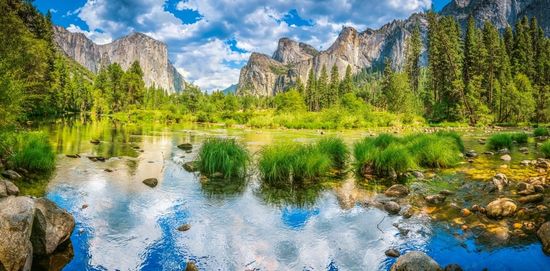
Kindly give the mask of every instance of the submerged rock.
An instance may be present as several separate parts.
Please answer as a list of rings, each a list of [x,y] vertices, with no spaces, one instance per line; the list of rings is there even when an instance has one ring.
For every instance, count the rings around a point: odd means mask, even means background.
[[[99,139],[93,139],[89,141],[91,142],[89,143],[96,145],[100,144],[101,143]]]
[[[149,178],[144,180],[143,179],[143,183],[148,186],[152,188],[156,187],[158,183],[158,180],[155,178]]]
[[[385,255],[389,257],[396,258],[400,256],[400,252],[398,250],[394,249],[389,249],[385,251]]]
[[[537,168],[547,169],[550,168],[550,161],[546,159],[540,158],[538,158],[535,165],[536,165]]]
[[[395,184],[388,188],[384,193],[386,196],[391,197],[395,197],[399,198],[407,196],[409,194],[409,190],[406,186],[399,184]]]
[[[496,219],[511,216],[514,214],[517,209],[517,205],[511,199],[507,198],[499,198],[489,203],[486,208],[486,213],[488,217]]]
[[[66,157],[71,158],[80,158],[80,155],[78,154],[66,154]]]
[[[504,191],[504,188],[508,186],[509,185],[509,181],[506,175],[501,173],[498,173],[493,177],[492,182],[494,185],[498,190],[500,192]]]
[[[195,263],[196,262],[190,261],[186,263],[186,267],[185,271],[197,271],[199,270]]]
[[[88,160],[89,159],[93,162],[98,162],[96,161],[105,162],[106,160],[106,158],[101,156],[88,156]]]
[[[547,254],[549,254],[550,256],[550,222],[546,222],[541,226],[537,232],[537,235],[542,244],[543,251]]]
[[[32,257],[33,251],[32,244],[30,240],[35,210],[33,200],[27,197],[8,197],[0,200],[0,270],[30,270],[32,263]]]
[[[48,255],[53,253],[57,247],[69,239],[75,227],[75,221],[72,215],[57,206],[56,204],[49,200],[44,198],[39,198],[34,200],[35,204],[35,216],[33,224],[33,229],[31,237],[31,241],[33,245],[33,253],[36,255]]]
[[[525,154],[529,153],[529,148],[525,147],[523,147],[519,148],[519,150],[520,152]]]
[[[503,155],[499,158],[502,160],[507,162],[512,160],[512,157],[508,154],[504,154],[506,155]]]
[[[390,214],[398,214],[401,209],[400,205],[397,203],[393,201],[389,201],[384,203],[384,209]]]
[[[192,150],[193,146],[191,143],[184,143],[177,146],[180,149],[185,151]]]
[[[177,230],[182,232],[190,230],[191,226],[191,225],[187,223],[185,224],[184,224],[178,227]]]
[[[399,257],[395,263],[391,268],[391,271],[440,271],[442,270],[438,263],[430,257],[423,252],[417,251],[413,251],[405,254]]]
[[[518,201],[519,202],[523,204],[538,202],[539,202],[543,201],[544,197],[542,194],[532,194],[534,195],[530,195],[519,198]]]
[[[187,162],[183,164],[183,168],[187,171],[190,172],[194,172],[198,171],[197,164],[195,161],[189,161],[191,162]]]
[[[466,152],[465,155],[466,157],[470,158],[474,158],[478,156],[477,152],[474,151],[474,150],[470,150]]]
[[[463,269],[457,264],[451,264],[447,265],[444,269],[444,271],[463,271]]]
[[[434,195],[431,195],[425,196],[425,199],[428,204],[433,205],[439,205],[443,204],[446,199],[446,197],[442,195],[438,194]]]

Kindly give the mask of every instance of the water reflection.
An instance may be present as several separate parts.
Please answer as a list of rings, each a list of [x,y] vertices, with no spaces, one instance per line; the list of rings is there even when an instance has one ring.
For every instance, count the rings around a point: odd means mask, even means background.
[[[220,199],[224,199],[228,197],[235,197],[241,195],[244,191],[246,187],[247,182],[247,178],[234,178],[230,179],[216,178],[204,179],[199,179],[200,185],[201,183],[201,188],[205,195],[210,198]]]
[[[321,184],[312,184],[308,185],[300,184],[295,184],[284,186],[273,186],[263,182],[259,187],[258,194],[266,203],[277,206],[311,207],[315,204],[321,192],[326,188]]]

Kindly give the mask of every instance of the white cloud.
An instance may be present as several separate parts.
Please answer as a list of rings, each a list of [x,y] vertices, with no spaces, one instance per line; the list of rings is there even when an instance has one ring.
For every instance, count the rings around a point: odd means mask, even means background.
[[[97,44],[105,44],[109,43],[113,41],[113,39],[109,34],[96,31],[87,31],[83,30],[78,26],[72,24],[66,29],[69,31],[75,33],[82,33]]]
[[[300,1],[228,0],[183,0],[170,7],[166,5],[165,0],[145,0],[125,1],[89,0],[78,12],[78,16],[89,26],[89,31],[84,31],[76,26],[71,26],[72,31],[82,32],[97,42],[104,43],[127,34],[132,31],[142,32],[167,43],[171,58],[178,69],[185,72],[185,78],[205,89],[224,88],[238,81],[239,68],[226,63],[237,61],[245,62],[248,55],[232,51],[224,41],[235,40],[238,47],[249,52],[255,51],[271,55],[276,48],[278,39],[284,37],[288,37],[308,43],[317,48],[328,49],[344,25],[354,27],[361,31],[368,27],[377,28],[393,19],[407,17],[412,13],[430,7],[432,0],[308,0]],[[203,17],[193,24],[186,24],[171,12],[173,10],[195,10]],[[289,24],[282,20],[289,11],[295,9],[300,17],[313,22],[312,26],[300,26],[293,22]]]

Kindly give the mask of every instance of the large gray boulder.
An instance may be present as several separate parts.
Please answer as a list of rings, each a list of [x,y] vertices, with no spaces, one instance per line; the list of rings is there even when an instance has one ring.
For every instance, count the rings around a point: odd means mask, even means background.
[[[57,247],[69,239],[75,226],[75,222],[73,216],[63,209],[59,208],[54,202],[44,198],[39,198],[34,200],[36,209],[31,239],[33,246],[35,255],[48,255],[54,252]]]
[[[545,253],[550,255],[550,222],[546,222],[541,226],[537,232],[537,235],[540,240],[542,244],[543,250]]]
[[[4,180],[0,178],[0,198],[6,197],[9,196],[15,196],[19,195],[19,191],[18,187],[14,185],[11,181],[5,180]]]
[[[33,200],[27,197],[15,197],[11,196],[0,200],[0,270],[13,271],[30,270],[32,264],[33,252],[32,244],[30,240],[35,212],[34,204]]]
[[[396,262],[391,268],[391,271],[440,271],[442,270],[438,263],[430,257],[424,253],[419,251],[413,251],[405,254],[399,257]]]

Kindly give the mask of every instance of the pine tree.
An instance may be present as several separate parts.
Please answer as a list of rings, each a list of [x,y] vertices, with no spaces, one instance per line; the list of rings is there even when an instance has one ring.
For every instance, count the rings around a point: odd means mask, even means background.
[[[533,49],[529,23],[527,17],[523,17],[516,25],[516,34],[514,40],[514,46],[512,54],[513,58],[512,61],[513,73],[516,74],[522,73],[532,78],[534,72],[533,57]]]
[[[413,31],[411,35],[407,40],[406,67],[406,72],[410,81],[411,87],[414,93],[418,93],[420,76],[420,60],[422,49],[422,40],[419,27],[417,25]]]
[[[317,106],[316,99],[316,95],[317,91],[316,82],[314,71],[314,67],[312,67],[309,72],[308,77],[306,92],[306,103],[308,107],[309,111],[315,111]]]
[[[353,92],[353,87],[354,89],[353,82],[351,67],[348,63],[348,65],[346,68],[346,70],[344,78],[340,83],[339,89],[340,88],[339,92],[341,96],[345,95],[345,94]]]
[[[329,102],[329,106],[333,105],[338,101],[340,96],[341,96],[339,88],[340,84],[340,79],[338,67],[334,64],[331,70],[330,81],[329,94],[328,92]]]
[[[318,111],[321,109],[328,108],[330,105],[330,100],[329,102],[330,97],[329,92],[330,91],[329,86],[329,80],[327,72],[326,67],[324,64],[321,69],[321,72],[317,82],[317,90],[319,97],[318,108],[317,106],[316,111]]]
[[[498,55],[501,51],[499,48],[501,44],[499,35],[498,31],[494,25],[489,22],[484,23],[483,36],[483,42],[485,55],[480,57],[485,59],[483,64],[483,68],[481,73],[484,79],[483,86],[485,90],[485,100],[487,105],[490,109],[494,109],[494,89],[495,81],[498,76],[498,71],[500,68],[500,56]]]

